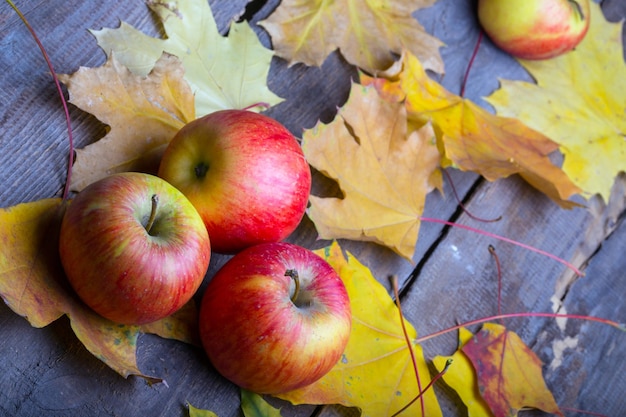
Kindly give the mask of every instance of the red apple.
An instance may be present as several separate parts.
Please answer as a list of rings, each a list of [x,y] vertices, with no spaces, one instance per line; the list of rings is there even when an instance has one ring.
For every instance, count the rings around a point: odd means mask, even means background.
[[[311,173],[298,142],[284,126],[269,117],[244,110],[223,110],[208,115],[189,123],[180,130],[168,146],[162,159],[158,174],[184,193],[194,205],[202,217],[209,232],[213,250],[222,253],[232,253],[259,243],[281,241],[296,229],[305,212],[311,185]]]
[[[478,0],[478,15],[480,23],[487,34],[498,47],[518,58],[532,60],[546,59],[554,57],[569,51],[578,45],[588,31],[590,20],[590,9],[589,0]]]
[[[202,220],[193,206],[183,194],[162,179],[152,175],[136,173],[124,173],[109,176],[86,187],[70,204],[63,218],[60,234],[60,256],[67,278],[79,297],[98,314],[115,322],[125,324],[142,324],[155,321],[173,313],[189,301],[200,285],[207,271],[211,252],[208,234]]]
[[[339,360],[348,341],[351,327],[351,313],[348,295],[341,279],[328,263],[309,250],[293,244],[280,242],[256,245],[236,254],[216,274],[209,283],[203,297],[200,312],[200,335],[205,350],[215,368],[225,377],[241,387],[257,393],[274,394],[285,392],[311,384],[327,373]]]

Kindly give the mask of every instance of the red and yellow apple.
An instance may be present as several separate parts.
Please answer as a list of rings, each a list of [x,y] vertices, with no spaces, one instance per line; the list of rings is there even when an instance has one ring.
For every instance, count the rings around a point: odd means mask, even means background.
[[[351,313],[348,295],[342,280],[329,264],[310,250],[289,243],[279,242],[255,245],[238,253],[219,270],[209,283],[203,296],[200,311],[200,333],[203,346],[214,367],[225,377],[241,387],[257,393],[274,394],[285,392],[311,384],[326,374],[339,361],[348,341],[351,328]]]
[[[552,58],[571,50],[583,39],[588,30],[590,21],[590,9],[589,0],[478,0],[478,17],[481,25],[486,33],[497,46],[517,58],[535,60]]]
[[[194,205],[202,217],[209,232],[213,250],[222,253],[234,253],[252,245],[283,240],[296,229],[305,212],[311,185],[311,173],[298,142],[284,126],[270,117],[244,110],[224,110],[213,113],[186,124],[176,135],[166,149],[160,165],[158,175],[182,191]]]
[[[137,173],[124,173],[110,176],[91,184],[78,194],[70,204],[62,220],[59,245],[61,262],[71,285],[79,297],[98,314],[117,323],[128,324],[142,324],[155,321],[172,314],[189,301],[201,284],[207,271],[211,253],[209,237],[201,218],[189,200],[180,192],[162,179],[152,175]]]

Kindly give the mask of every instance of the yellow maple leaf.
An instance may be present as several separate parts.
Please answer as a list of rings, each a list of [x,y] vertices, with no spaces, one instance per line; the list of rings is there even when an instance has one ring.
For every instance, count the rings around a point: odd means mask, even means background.
[[[426,33],[421,25],[411,15],[416,9],[431,6],[435,0],[346,0],[336,1],[318,0],[306,2],[295,0],[284,0],[269,18],[259,23],[270,33],[277,54],[291,62],[302,62],[308,65],[320,66],[328,55],[338,48],[347,61],[371,73],[386,69],[394,60],[393,53],[399,53],[404,48],[409,49],[424,62],[427,68],[439,73],[443,73],[443,63],[438,50],[442,42]]]
[[[404,55],[402,65],[395,66],[385,74],[385,78],[373,78],[363,75],[360,80],[364,85],[375,85],[381,95],[393,102],[404,102],[407,108],[409,119],[419,123],[431,121],[438,136],[438,143],[443,155],[442,165],[446,165],[450,162],[459,169],[477,172],[490,181],[516,174],[522,176],[526,181],[564,207],[571,207],[575,204],[567,199],[580,191],[560,168],[554,165],[548,155],[557,149],[558,145],[539,132],[532,129],[516,119],[496,116],[488,112],[472,102],[447,91],[442,85],[431,79],[418,59],[407,51]]]
[[[535,79],[536,83],[502,80],[501,87],[487,99],[501,115],[517,117],[531,127],[542,132],[560,145],[560,149],[564,156],[563,169],[584,192],[587,197],[597,193],[607,202],[615,177],[626,170],[626,66],[623,56],[623,49],[621,37],[623,22],[613,23],[606,21],[598,4],[591,2],[590,30],[574,51],[546,61],[520,61]]]
[[[76,151],[76,161],[72,173],[72,188],[79,191],[91,183],[116,172],[133,171],[153,172],[158,166],[162,151],[179,129],[194,118],[194,105],[193,94],[183,78],[183,70],[179,60],[171,55],[164,54],[156,63],[152,71],[146,76],[135,75],[117,61],[113,54],[103,66],[96,68],[88,68],[82,67],[72,75],[60,75],[59,78],[67,85],[71,102],[81,109],[94,115],[101,121],[110,126],[110,130],[105,137],[83,148]]]
[[[410,260],[414,252],[420,224],[419,218],[423,211],[427,193],[433,189],[432,175],[439,165],[439,153],[434,142],[434,133],[428,124],[417,131],[407,132],[406,112],[402,104],[386,102],[380,98],[375,89],[353,84],[348,102],[339,111],[334,121],[327,125],[319,124],[312,129],[304,131],[302,148],[309,163],[325,175],[336,180],[344,194],[344,198],[324,198],[311,196],[308,214],[314,223],[320,236],[325,239],[344,238],[355,240],[372,241],[388,246],[402,256]]]
[[[461,349],[474,336],[471,332],[465,328],[459,328],[459,349],[453,355],[448,357],[442,356],[437,356],[433,358],[433,363],[440,372],[444,369],[448,360],[452,359],[452,365],[442,377],[446,384],[455,390],[467,408],[468,413],[468,417],[493,417],[493,414],[480,394],[476,373],[471,362]]]
[[[317,251],[338,273],[346,286],[350,298],[352,313],[352,331],[343,357],[329,373],[312,385],[278,396],[295,404],[340,404],[361,409],[363,417],[374,417],[389,416],[401,409],[417,396],[419,391],[407,344],[404,338],[398,309],[381,284],[374,278],[369,270],[350,254],[345,257],[339,245],[335,242],[330,246]],[[429,389],[423,395],[425,416],[434,417],[443,415],[433,390]],[[420,346],[413,344],[422,387],[426,386],[431,377]],[[422,416],[420,401],[416,400],[407,410],[405,415]],[[410,324],[406,322],[408,337],[414,340],[418,334]]]
[[[271,92],[266,83],[271,61],[274,53],[262,45],[247,22],[232,23],[227,38],[220,35],[208,2],[204,0],[154,0],[147,3],[163,24],[167,38],[163,39],[154,38],[146,35],[126,23],[122,23],[118,29],[107,28],[97,31],[92,31],[100,46],[107,54],[114,53],[119,62],[138,75],[147,75],[163,52],[173,54],[181,60],[185,69],[185,78],[192,88],[195,97],[196,117],[200,117],[218,110],[235,108],[240,109],[262,103],[273,105],[283,100]]]
[[[197,311],[194,304],[189,303],[176,313],[162,320],[143,326],[130,326],[116,324],[99,316],[79,301],[66,279],[60,260],[58,245],[61,220],[67,203],[57,198],[51,198],[0,209],[0,296],[15,313],[25,317],[33,327],[44,327],[64,315],[68,316],[73,330],[77,337],[90,352],[122,376],[138,375],[150,380],[159,380],[141,373],[136,360],[136,344],[139,333],[151,333],[185,342],[198,344],[197,325]]]

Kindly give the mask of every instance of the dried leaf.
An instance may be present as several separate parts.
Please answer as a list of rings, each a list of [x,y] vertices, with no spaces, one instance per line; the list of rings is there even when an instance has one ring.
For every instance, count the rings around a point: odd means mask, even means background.
[[[372,275],[370,271],[350,254],[345,258],[338,244],[334,242],[331,246],[316,252],[337,270],[347,289],[350,298],[353,318],[351,335],[343,357],[331,371],[315,384],[278,396],[295,404],[341,404],[349,407],[353,406],[362,409],[362,417],[373,417],[388,416],[399,410],[411,401],[418,393],[417,382],[407,345],[403,334],[397,307],[384,288]],[[424,394],[425,408],[425,415],[429,417],[441,417],[442,413],[433,390],[429,390]],[[412,344],[423,388],[429,379],[430,375],[420,345]],[[406,411],[406,415],[422,416],[419,399]],[[409,338],[416,339],[416,333],[411,324],[406,322]]]
[[[321,1],[305,2],[294,0],[284,0],[269,18],[259,23],[271,34],[273,45],[278,55],[293,63],[302,62],[308,65],[320,66],[329,54],[339,49],[348,62],[372,73],[382,71],[391,65],[395,58],[393,54],[398,54],[405,48],[411,51],[425,63],[425,67],[439,73],[443,73],[443,61],[439,53],[442,42],[425,32],[424,28],[410,15],[418,9],[431,6],[435,0],[385,0],[377,2],[363,0]]]
[[[218,110],[234,108],[241,109],[260,103],[276,104],[283,100],[271,92],[266,84],[273,52],[262,45],[247,22],[232,23],[227,37],[222,37],[219,33],[207,0],[152,0],[148,4],[163,24],[167,39],[151,38],[124,22],[118,29],[105,29],[92,32],[97,39],[99,45],[107,54],[114,53],[121,64],[127,67],[136,74],[146,76],[164,51],[174,55],[182,61],[185,71],[185,79],[191,86],[195,99],[196,118]]]
[[[440,373],[444,368],[448,359],[453,359],[452,364],[443,376],[445,383],[455,390],[467,408],[468,413],[468,417],[493,417],[493,414],[482,397],[478,385],[477,376],[472,364],[468,357],[461,349],[468,341],[472,339],[473,335],[470,331],[464,328],[459,328],[459,348],[451,357],[437,356],[433,359],[433,363]]]
[[[311,205],[308,212],[321,237],[326,239],[343,238],[376,242],[388,246],[405,258],[411,259],[414,253],[420,223],[419,218],[423,211],[426,194],[433,189],[432,175],[439,165],[439,153],[434,143],[434,133],[428,124],[418,131],[408,131],[404,104],[387,102],[381,99],[374,89],[353,84],[348,102],[339,111],[334,121],[327,125],[319,124],[311,130],[305,130],[303,137],[303,151],[310,164],[325,175],[336,180],[344,194],[343,198],[330,198],[310,197]]]
[[[587,198],[597,193],[608,203],[612,185],[617,175],[626,170],[626,64],[623,57],[622,34],[623,23],[609,23],[604,17],[599,4],[591,1],[591,20],[589,32],[574,51],[546,61],[520,61],[538,83],[503,80],[499,89],[487,99],[501,115],[518,118],[532,128],[542,132],[560,145],[560,150],[565,156],[563,168],[576,185],[583,189]]]
[[[418,59],[409,53],[405,53],[402,68],[399,72],[386,74],[388,78],[375,79],[362,75],[361,83],[368,85],[374,85],[382,95],[392,102],[402,101],[406,104],[409,119],[418,124],[430,121],[438,135],[439,146],[444,156],[443,164],[449,161],[461,170],[475,171],[490,181],[516,174],[522,176],[526,181],[564,207],[571,207],[576,205],[567,199],[580,191],[560,168],[552,164],[548,155],[557,149],[558,145],[542,134],[528,127],[517,119],[500,117],[491,114],[469,100],[460,97],[447,91],[443,86],[429,78]]]
[[[539,359],[514,332],[507,331],[505,327],[494,323],[486,323],[480,331],[473,338],[462,347],[462,351],[469,357],[477,373],[481,395],[489,406],[495,417],[512,417],[517,416],[518,411],[524,407],[530,407],[558,415],[563,416],[551,393],[546,386],[542,374],[542,365]]]
[[[58,245],[60,226],[66,203],[58,199],[45,199],[0,210],[0,295],[14,312],[26,318],[33,327],[44,327],[65,314],[69,317],[71,326],[77,337],[91,353],[123,376],[138,375],[155,382],[160,379],[144,375],[136,365],[136,342],[140,333],[154,333],[163,337],[189,342],[197,341],[196,328],[197,312],[194,305],[190,303],[177,314],[149,325],[141,326],[128,326],[116,324],[99,316],[84,305],[75,295],[69,286],[60,261]]]
[[[77,158],[73,170],[72,188],[79,191],[91,183],[116,172],[133,171],[154,172],[158,165],[162,151],[179,129],[194,118],[193,96],[183,77],[183,71],[179,59],[170,55],[163,55],[157,62],[149,75],[145,76],[134,75],[112,56],[102,67],[94,68],[81,67],[77,72],[71,75],[61,75],[60,79],[67,85],[70,95],[70,101],[81,109],[94,115],[101,121],[110,126],[110,130],[104,138],[84,148],[76,151]]]

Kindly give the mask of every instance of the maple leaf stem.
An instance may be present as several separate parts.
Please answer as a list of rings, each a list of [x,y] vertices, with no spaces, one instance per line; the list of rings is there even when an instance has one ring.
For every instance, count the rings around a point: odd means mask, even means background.
[[[460,328],[483,323],[495,320],[525,317],[539,317],[560,318],[564,318],[581,320],[595,322],[608,325],[624,332],[626,332],[626,325],[607,319],[598,317],[573,314],[550,313],[532,312],[524,312],[520,313],[508,313],[495,315],[473,320],[450,327],[415,339],[414,342],[419,344],[431,339],[460,329]]]
[[[460,96],[464,97],[466,85],[468,80],[470,71],[478,52],[480,45],[482,41],[483,33],[482,28],[479,32],[478,38],[469,62],[465,72],[463,80],[461,85]]]
[[[425,390],[422,390],[421,381],[413,347],[406,328],[404,316],[402,312],[401,303],[400,301],[398,280],[396,275],[391,275],[389,278],[394,292],[395,302],[399,312],[401,326],[403,331],[403,334],[409,350],[416,378],[418,390],[419,394],[409,405],[398,412],[394,416],[401,412],[413,403],[418,398],[420,399],[421,411],[421,415],[425,416],[425,406],[422,394]]]
[[[442,224],[463,229],[512,244],[542,255],[554,260],[564,265],[575,273],[581,277],[585,274],[582,272],[571,263],[550,253],[526,244],[492,233],[488,232],[465,225],[445,220],[427,217],[419,217],[420,221]]]
[[[63,190],[62,199],[66,200],[69,194],[69,188],[71,180],[71,176],[74,159],[74,143],[70,117],[67,102],[64,95],[58,78],[55,71],[51,60],[39,38],[34,30],[26,18],[17,7],[12,0],[5,0],[12,7],[29,31],[37,44],[44,58],[53,78],[59,96],[63,107],[68,133],[69,147],[68,166],[65,185]]]
[[[399,415],[411,406],[417,399],[422,397],[425,392],[432,387],[434,383],[438,380],[445,374],[454,360],[450,358],[446,360],[446,363],[442,371],[438,373],[420,393],[413,399],[401,409],[392,415],[391,417],[395,417]]]

